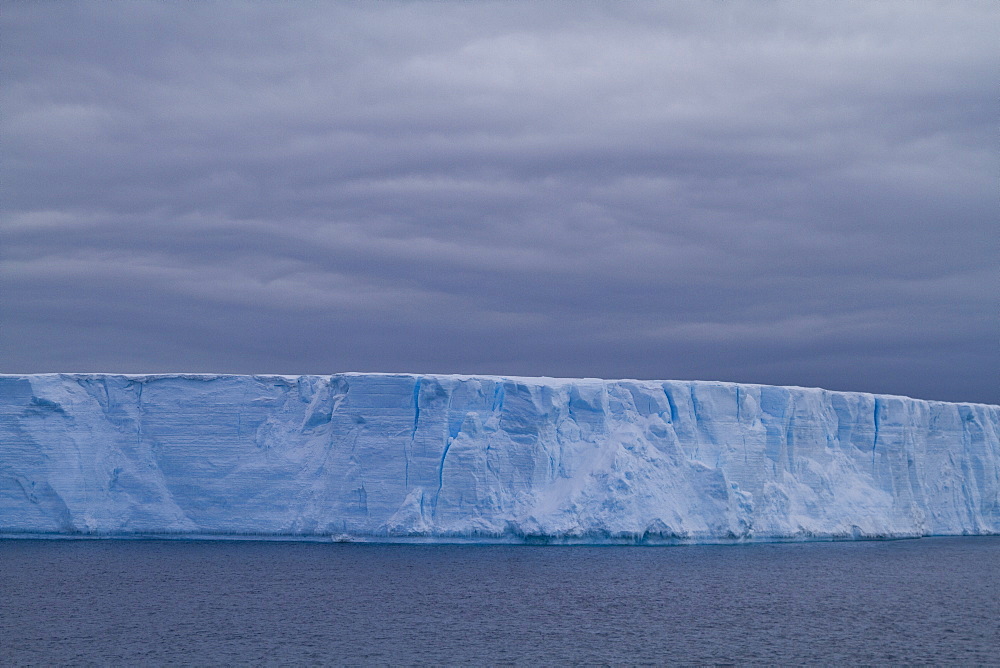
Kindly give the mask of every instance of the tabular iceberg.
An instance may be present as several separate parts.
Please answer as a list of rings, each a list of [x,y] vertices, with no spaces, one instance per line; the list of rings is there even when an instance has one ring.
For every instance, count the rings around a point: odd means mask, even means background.
[[[1000,406],[923,401],[901,397],[731,383],[347,373],[328,376],[145,375],[77,374],[0,375],[0,534],[173,535],[193,536],[257,535],[381,539],[656,543],[1000,533]]]

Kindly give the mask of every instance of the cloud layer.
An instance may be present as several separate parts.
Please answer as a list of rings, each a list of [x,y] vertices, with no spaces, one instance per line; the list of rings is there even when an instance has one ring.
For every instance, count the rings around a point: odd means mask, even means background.
[[[993,3],[812,4],[808,3],[417,3],[370,4],[7,4],[2,15],[2,250],[0,254],[0,371],[209,371],[254,372],[420,371],[533,375],[717,379],[896,393],[929,398],[1000,402],[995,66],[1000,14]]]

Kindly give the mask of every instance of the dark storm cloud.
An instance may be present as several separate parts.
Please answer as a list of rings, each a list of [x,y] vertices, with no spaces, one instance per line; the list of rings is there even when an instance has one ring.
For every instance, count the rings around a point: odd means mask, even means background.
[[[488,3],[270,4],[10,3],[3,10],[2,72],[3,220],[0,371],[100,370],[253,372],[418,371],[655,378],[708,378],[890,392],[945,399],[1000,402],[998,345],[994,40],[1000,16],[993,3],[899,4],[726,3],[542,4]]]

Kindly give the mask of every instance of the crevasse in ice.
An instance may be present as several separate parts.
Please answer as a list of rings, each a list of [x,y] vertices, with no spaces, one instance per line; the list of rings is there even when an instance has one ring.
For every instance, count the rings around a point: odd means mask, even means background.
[[[0,533],[337,536],[364,538],[654,542],[879,537],[1000,533],[1000,406],[950,403],[817,389],[689,381],[644,381],[390,374],[341,374],[326,376],[42,374],[0,376]]]

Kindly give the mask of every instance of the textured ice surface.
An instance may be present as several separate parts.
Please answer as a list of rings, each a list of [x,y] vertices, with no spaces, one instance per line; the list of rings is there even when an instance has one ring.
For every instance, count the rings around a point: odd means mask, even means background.
[[[362,374],[298,376],[41,374],[0,376],[0,532],[111,534],[259,534],[350,537],[400,537],[654,542],[1000,533],[1000,406],[950,403],[816,389],[707,382]]]

